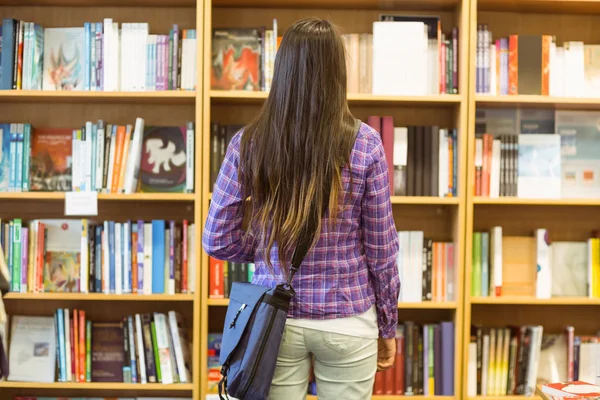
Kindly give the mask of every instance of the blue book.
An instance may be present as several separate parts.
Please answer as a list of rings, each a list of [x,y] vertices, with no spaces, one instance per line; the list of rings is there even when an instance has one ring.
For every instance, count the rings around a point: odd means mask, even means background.
[[[15,38],[16,21],[11,18],[5,18],[2,23],[2,35],[3,43],[1,57],[1,69],[2,67],[0,78],[0,90],[11,90],[13,87],[13,70],[15,58],[15,50],[14,46]]]
[[[96,32],[97,34],[95,43],[96,47],[96,89],[101,92],[104,88],[103,81],[103,65],[104,61],[103,52],[103,42],[104,38],[103,31],[103,22],[96,22]]]
[[[91,23],[90,30],[90,36],[88,42],[90,50],[90,90],[96,91],[97,87],[96,80],[96,59],[97,55],[96,50],[96,23]]]
[[[13,192],[16,191],[16,187],[17,159],[17,140],[18,142],[17,124],[12,123],[14,124],[10,124],[10,170],[9,191]]]
[[[165,294],[165,220],[152,220],[152,294]]]
[[[125,269],[124,267],[126,281],[124,281],[128,283],[124,286],[127,288],[127,293],[132,293],[133,282],[132,281],[132,252],[137,250],[132,245],[131,237],[132,238],[133,227],[131,221],[126,221],[127,227],[125,231],[127,234],[125,238],[125,245],[127,249],[126,253],[127,257],[125,261]]]
[[[24,162],[23,155],[24,129],[24,125],[20,122],[17,126],[17,131],[16,154],[16,166],[15,187],[15,191],[20,192],[22,191],[23,171],[23,166]]]
[[[481,296],[485,297],[489,296],[489,281],[490,283],[489,274],[489,232],[482,232],[481,235]]]
[[[129,335],[130,360],[131,368],[131,377],[133,383],[138,383],[136,355],[135,348],[136,339],[134,336],[135,331],[134,330],[134,324],[132,316],[127,316],[127,320]]]
[[[440,388],[441,390],[440,395],[445,396],[454,396],[454,360],[455,356],[454,353],[455,337],[454,322],[440,322],[441,350],[441,383]],[[436,380],[438,379],[436,375]]]
[[[0,134],[1,138],[0,149],[0,192],[5,192],[9,190],[10,178],[11,167],[10,150],[11,143],[10,124],[0,124]]]
[[[144,220],[138,220],[137,223],[138,240],[136,246],[137,255],[138,281],[138,293],[143,293],[144,291],[144,238]]]
[[[85,22],[84,25],[84,90],[90,91],[90,82],[91,64],[90,66],[91,50],[90,44],[91,36],[91,27],[89,22]]]
[[[95,227],[96,231],[96,249],[95,256],[96,254],[96,259],[95,268],[96,266],[95,275],[95,286],[96,292],[101,293],[102,291],[102,236],[103,228],[100,224]]]
[[[110,220],[108,224],[109,226],[108,236],[109,248],[109,278],[110,284],[109,289],[110,293],[115,293],[115,285],[116,281],[115,272],[115,222]]]
[[[59,369],[59,382],[66,382],[66,363],[65,340],[64,313],[62,309],[58,308],[57,312],[57,316],[56,320],[57,324],[57,346],[58,350],[57,352],[59,363],[58,361]]]

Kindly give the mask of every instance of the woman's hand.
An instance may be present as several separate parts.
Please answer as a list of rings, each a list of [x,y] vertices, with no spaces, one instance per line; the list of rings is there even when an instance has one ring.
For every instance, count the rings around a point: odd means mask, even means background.
[[[378,342],[378,352],[377,367],[378,371],[386,370],[392,367],[394,363],[396,354],[396,338],[387,339],[379,337]]]

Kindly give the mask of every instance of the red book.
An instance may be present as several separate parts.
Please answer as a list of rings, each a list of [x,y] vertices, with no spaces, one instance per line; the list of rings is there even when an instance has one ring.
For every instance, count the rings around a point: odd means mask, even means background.
[[[77,336],[74,334],[75,324],[75,320],[77,319],[74,312],[71,319],[69,324],[70,326],[70,349],[68,349],[71,353],[71,379],[74,383],[77,381],[76,368],[75,337]],[[69,368],[69,366],[66,367]]]
[[[383,116],[382,119],[382,127],[381,136],[388,168],[389,188],[390,194],[393,194],[394,186],[394,179],[393,181],[394,173],[393,157],[394,141],[394,126],[393,117],[389,116]]]
[[[79,313],[77,309],[74,309],[72,319],[71,342],[73,351],[72,352],[72,362],[73,366],[72,375],[74,382],[80,382],[79,377],[79,322]]]
[[[395,370],[398,366],[394,366],[394,367],[384,371],[384,377],[385,383],[384,387],[385,389],[384,393],[387,395],[391,395],[394,394],[395,388]]]
[[[38,243],[36,259],[36,292],[39,293],[44,291],[43,279],[43,275],[45,255],[45,241],[46,235],[45,228],[45,224],[39,221],[38,230]]]
[[[369,116],[367,120],[367,124],[379,133],[381,134],[381,118],[378,116]]]
[[[395,395],[404,395],[405,391],[404,372],[405,356],[404,358],[405,338],[405,327],[401,325],[397,327],[396,334],[396,347],[395,372]]]
[[[79,376],[78,381],[81,382],[86,382],[86,328],[85,313],[82,309],[79,312],[79,367],[78,372]]]
[[[508,75],[509,80],[508,95],[518,95],[518,35],[511,35],[509,38],[509,62],[508,69],[509,77]]]
[[[384,378],[383,373],[382,371],[378,371],[375,376],[374,388],[374,392],[372,392],[376,395],[380,395],[384,394],[385,390],[385,382]]]
[[[490,170],[488,169],[488,165],[491,165],[490,159],[491,152],[490,146],[490,142],[488,139],[489,135],[484,133],[483,138],[483,164],[482,168],[481,189],[481,196],[489,197],[490,177]]]
[[[224,272],[224,265],[223,261],[210,257],[209,268],[209,298],[217,299],[220,298],[224,298],[224,284],[223,280]]]

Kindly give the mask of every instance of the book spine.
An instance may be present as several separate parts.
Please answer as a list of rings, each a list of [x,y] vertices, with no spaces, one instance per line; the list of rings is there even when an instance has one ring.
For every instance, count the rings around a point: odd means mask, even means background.
[[[74,382],[80,382],[79,377],[80,360],[79,357],[79,347],[80,343],[79,338],[79,312],[76,308],[73,312],[73,316],[71,322],[71,336],[72,358],[72,377]]]
[[[511,35],[509,38],[509,45],[508,68],[508,83],[509,81],[508,94],[511,95],[518,95],[518,35]]]
[[[15,51],[16,55],[14,67],[13,85],[13,89],[21,89],[22,81],[23,53],[23,41],[24,21],[17,21],[17,30],[15,38]]]
[[[175,356],[176,364],[172,367],[176,367],[179,377],[179,381],[182,383],[187,383],[188,379],[187,372],[185,366],[185,361],[183,349],[181,341],[183,339],[180,337],[179,330],[177,323],[177,315],[175,311],[169,311],[168,315],[170,331],[172,336],[173,352]]]
[[[160,354],[158,350],[158,346],[157,342],[155,321],[153,319],[150,323],[151,337],[151,345],[152,345],[151,349],[153,353],[154,357],[154,363],[155,365],[157,382],[162,383],[163,381],[161,366],[160,361]]]
[[[144,351],[145,357],[147,381],[150,383],[157,383],[157,373],[155,364],[154,351],[151,329],[151,318],[149,314],[144,314],[142,317],[143,343],[142,351]]]
[[[23,226],[21,229],[21,274],[21,280],[20,293],[28,293],[28,284],[29,262],[29,228]]]
[[[175,221],[171,220],[169,223],[170,236],[169,237],[169,250],[168,248],[169,256],[169,274],[167,294],[175,294],[175,229],[176,229],[175,225]]]
[[[82,227],[80,245],[80,284],[79,291],[82,293],[87,293],[89,289],[88,277],[89,275],[89,248],[88,246],[89,224],[87,219],[82,219]]]
[[[179,69],[180,65],[179,58],[180,53],[179,48],[179,30],[178,25],[174,24],[173,27],[173,49],[172,58],[173,56],[172,63],[172,85],[171,89],[176,90],[178,89],[179,73]]]
[[[24,139],[24,124],[20,123],[17,126],[17,131],[16,154],[17,166],[15,184],[15,190],[20,192],[22,189],[23,175],[24,167],[23,169],[24,159],[23,160],[24,153],[23,149]]]
[[[29,191],[30,183],[30,169],[31,147],[31,124],[27,123],[24,126],[23,154],[22,161],[23,159],[22,184],[22,191]]]
[[[96,23],[95,48],[96,46],[96,58],[95,62],[96,64],[95,68],[96,74],[95,78],[96,82],[96,87],[99,92],[104,90],[103,80],[104,76],[103,65],[103,51],[104,47],[103,42],[103,23]]]
[[[85,313],[82,309],[79,312],[79,355],[78,353],[79,361],[79,368],[78,372],[79,376],[78,382],[86,382],[86,328],[86,324]]]
[[[173,82],[174,73],[173,75],[174,62],[176,59],[174,55],[174,38],[173,34],[174,34],[173,30],[170,30],[168,38],[167,50],[166,51],[167,55],[167,59],[166,63],[167,67],[167,74],[166,78],[167,84],[167,90],[174,90],[174,80]]]
[[[21,292],[21,259],[22,255],[21,250],[21,233],[22,224],[21,219],[16,219],[13,221],[12,252],[12,287],[14,292]]]
[[[123,224],[123,293],[131,293],[132,282],[131,253],[132,252],[131,245],[131,221],[128,221]]]
[[[170,355],[173,351],[169,347],[168,327],[166,323],[165,315],[160,313],[154,313],[153,330],[154,331],[153,342],[155,346],[155,353],[159,373],[159,381],[164,384],[169,384],[174,383],[173,374],[173,369],[174,365],[171,365]]]
[[[58,350],[57,353],[57,357],[59,369],[59,382],[66,382],[66,360],[64,356],[65,354],[65,336],[64,313],[63,309],[58,309],[56,312],[57,336],[57,346]]]
[[[128,334],[129,340],[130,362],[131,368],[131,379],[132,383],[138,383],[138,374],[136,358],[136,350],[134,332],[134,324],[132,316],[128,316],[127,319]]]
[[[16,22],[13,18],[5,18],[2,22],[2,34],[3,46],[2,51],[0,54],[1,65],[0,70],[0,90],[8,90],[12,89],[12,68],[14,61],[14,46],[12,45],[14,42],[14,26]]]
[[[452,52],[453,56],[452,71],[452,82],[453,84],[452,91],[453,95],[458,93],[458,54],[459,56],[458,47],[458,28],[453,26],[452,31]]]
[[[91,58],[90,60],[91,52],[91,48],[90,44],[91,40],[91,26],[89,22],[85,22],[84,25],[84,90],[89,91],[91,84],[90,86],[91,79],[90,75],[91,69]]]
[[[97,91],[96,70],[96,60],[97,56],[96,47],[96,23],[91,22],[90,27],[90,34],[88,39],[87,37],[86,43],[89,47],[90,61],[89,71],[90,89],[92,91]]]
[[[135,330],[136,338],[137,352],[139,363],[139,367],[140,383],[145,384],[147,383],[147,368],[145,360],[144,341],[144,337],[142,319],[140,314],[135,314]]]
[[[182,229],[181,225],[175,224],[174,228],[175,230],[174,247],[175,279],[174,283],[175,287],[175,293],[182,293],[182,233]]]
[[[181,289],[181,293],[189,293],[188,286],[188,267],[189,269],[188,262],[188,221],[184,219],[183,223],[182,240],[182,276]]]
[[[86,323],[86,370],[85,368],[86,377],[85,381],[87,382],[91,382],[91,366],[92,362],[91,361],[91,337],[92,325],[91,321],[87,320]]]
[[[64,351],[66,363],[66,382],[72,382],[72,358],[71,347],[72,343],[71,336],[71,322],[69,316],[69,309],[65,308],[63,313],[64,317],[64,325],[65,335],[64,333],[65,342]]]
[[[110,264],[109,269],[109,281],[110,285],[109,287],[110,293],[116,293],[116,260],[117,256],[116,251],[116,242],[115,237],[116,225],[114,221],[109,221],[109,230],[108,234],[109,248],[109,260]]]
[[[97,124],[93,124],[90,122],[86,122],[86,129],[88,133],[88,158],[89,182],[88,191],[97,191],[96,183],[97,167],[96,169],[98,155],[97,146],[98,137]]]
[[[121,322],[121,326],[123,333],[123,365],[122,369],[123,373],[123,383],[132,383],[132,378],[131,357],[129,336],[131,335],[129,328],[127,317],[124,317]]]
[[[189,121],[186,125],[186,148],[187,146],[186,155],[186,193],[193,193],[194,191],[195,167],[194,156],[195,158],[194,123]]]
[[[131,273],[131,292],[137,295],[138,291],[138,261],[137,257],[138,251],[137,252],[138,240],[138,225],[135,221],[131,226],[132,231],[131,238],[131,250],[130,248],[131,256],[131,261],[130,265]]]
[[[103,187],[104,166],[104,162],[105,140],[105,126],[103,120],[98,120],[96,127],[96,147],[95,154],[96,152],[95,161],[95,191],[101,191]]]
[[[18,137],[17,128],[17,124],[11,123],[10,126],[10,144],[9,151],[10,167],[9,186],[8,191],[13,192],[17,191],[16,187],[17,159],[17,141]]]

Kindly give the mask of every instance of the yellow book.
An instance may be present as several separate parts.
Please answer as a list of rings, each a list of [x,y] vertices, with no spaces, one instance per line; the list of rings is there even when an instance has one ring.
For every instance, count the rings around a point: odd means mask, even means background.
[[[497,397],[501,394],[502,383],[503,359],[504,338],[503,329],[497,329],[496,334],[496,351],[495,353],[496,357],[495,368],[495,383],[494,392]]]
[[[495,395],[496,391],[496,342],[497,334],[496,329],[490,329],[490,338],[488,372],[488,386],[487,390],[490,395]]]
[[[504,332],[503,348],[502,361],[502,386],[500,390],[499,394],[502,395],[508,394],[507,391],[509,364],[511,335],[510,329],[505,327]]]

